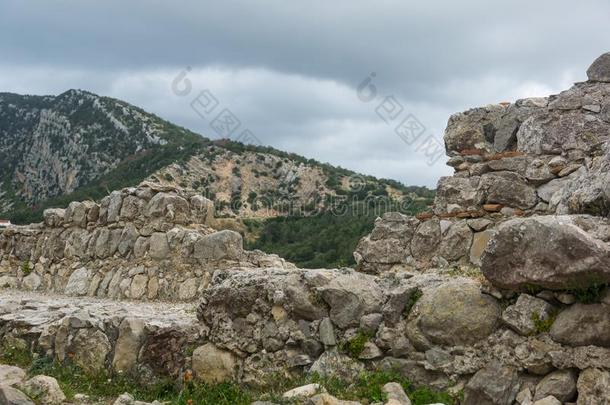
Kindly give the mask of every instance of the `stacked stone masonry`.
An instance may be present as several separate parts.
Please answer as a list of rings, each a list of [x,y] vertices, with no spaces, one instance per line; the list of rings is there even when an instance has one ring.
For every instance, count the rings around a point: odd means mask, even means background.
[[[212,202],[195,193],[160,187],[154,184],[144,183],[138,187],[113,192],[98,204],[91,201],[73,202],[65,209],[49,209],[44,212],[44,223],[25,227],[13,226],[0,233],[0,287],[22,288],[26,290],[64,293],[68,295],[155,300],[192,300],[198,297],[209,281],[213,271],[223,268],[242,267],[292,266],[275,255],[268,255],[258,251],[243,251],[241,234],[228,230],[216,231],[210,227],[214,220],[214,207]]]

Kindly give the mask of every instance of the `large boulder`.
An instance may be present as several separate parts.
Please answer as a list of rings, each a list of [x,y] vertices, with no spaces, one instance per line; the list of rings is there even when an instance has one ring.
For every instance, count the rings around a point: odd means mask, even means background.
[[[428,349],[433,344],[451,346],[475,344],[489,335],[497,328],[502,309],[492,297],[481,293],[479,285],[471,281],[462,280],[445,283],[438,287],[425,291],[423,295],[412,310],[407,328],[407,333],[411,341],[420,348]]]
[[[119,332],[115,347],[113,360],[112,364],[115,371],[120,372],[129,372],[136,366],[138,358],[139,351],[143,342],[144,334],[145,330],[143,321],[135,318],[125,318],[121,323],[119,327]]]
[[[401,263],[405,262],[410,253],[409,247],[405,242],[395,238],[391,238],[382,240],[372,240],[369,235],[361,239],[354,253],[357,264],[372,263],[385,265]],[[363,269],[369,272],[378,272],[378,269]]]
[[[570,369],[566,369],[564,370],[558,370],[551,373],[546,376],[537,384],[533,400],[536,401],[545,398],[550,395],[553,396],[562,402],[570,402],[576,397],[576,382],[577,375],[575,371]]]
[[[468,256],[472,242],[473,236],[472,230],[465,221],[459,221],[453,223],[446,232],[441,241],[438,253],[444,258],[449,261],[456,261],[464,257]]]
[[[330,350],[326,351],[315,361],[310,369],[310,373],[316,373],[322,377],[335,377],[343,380],[350,381],[356,379],[364,370],[364,365],[344,354],[339,353],[335,348]]]
[[[465,387],[464,392],[464,405],[512,405],[516,397],[520,387],[519,377],[517,372],[514,368],[503,366],[497,362],[493,362],[477,372],[471,379]]]
[[[565,178],[566,181],[561,190],[554,194],[550,201],[552,205],[556,205],[556,212],[559,214],[571,213],[572,214],[588,214],[598,216],[608,216],[610,213],[610,151],[606,150],[603,156],[592,161],[593,163],[587,167],[582,167]]]
[[[326,285],[317,289],[323,299],[330,307],[330,318],[334,324],[342,328],[359,325],[360,319],[363,315],[379,312],[383,304],[384,296],[381,290],[373,277],[357,273],[342,275],[334,278]]]
[[[445,131],[444,140],[447,154],[451,155],[461,151],[476,149],[480,150],[491,149],[493,143],[496,130],[493,123],[498,121],[505,111],[505,107],[498,105],[491,105],[484,107],[471,109],[461,113],[456,113],[450,117]]]
[[[83,267],[76,270],[72,273],[64,290],[65,294],[70,295],[82,296],[87,294],[89,290],[89,286],[91,279],[91,272]]]
[[[389,212],[383,214],[382,218],[378,218],[375,222],[375,227],[370,235],[371,240],[383,240],[391,238],[399,239],[410,240],[419,224],[419,220],[417,218],[409,216],[396,212]]]
[[[71,359],[76,365],[88,373],[94,375],[105,369],[106,359],[111,350],[111,345],[106,335],[100,330],[92,328],[84,328],[77,331],[71,343],[70,347],[65,351],[72,354]]]
[[[577,383],[577,388],[578,394],[577,405],[604,405],[610,403],[610,372],[599,369],[589,368],[580,373]]]
[[[441,214],[448,212],[474,210],[478,209],[484,201],[484,194],[479,188],[479,177],[475,176],[467,178],[463,177],[441,177],[438,182],[434,205],[434,213]]]
[[[197,378],[207,383],[213,384],[228,381],[236,378],[239,365],[237,358],[230,352],[217,348],[213,343],[208,343],[195,349],[192,358],[192,364]]]
[[[62,405],[67,398],[61,389],[56,379],[52,377],[42,375],[38,375],[25,382],[21,388],[29,396],[36,399],[39,404],[46,405]]]
[[[144,210],[146,217],[157,218],[161,218],[172,223],[186,223],[189,219],[190,213],[189,202],[183,198],[173,193],[160,192],[155,195],[148,203]]]
[[[11,385],[15,385],[20,383],[24,380],[26,376],[26,372],[22,369],[18,367],[14,366],[4,365],[0,364],[0,382],[3,384],[11,386]]]
[[[156,232],[151,235],[149,242],[149,251],[150,257],[154,259],[159,260],[167,259],[170,252],[170,247],[167,238],[166,234],[161,232]]]
[[[588,79],[591,81],[604,82],[610,82],[610,52],[603,54],[596,59],[588,69],[587,72]]]
[[[0,384],[0,405],[35,405],[35,403],[28,398],[24,393],[14,388],[4,384]]]
[[[482,272],[492,284],[503,289],[527,291],[534,287],[556,290],[575,289],[585,289],[591,286],[610,282],[610,249],[606,243],[596,237],[595,227],[607,227],[607,220],[599,218],[587,217],[582,218],[570,216],[538,216],[508,220],[499,226],[497,231],[488,244],[482,258]],[[580,227],[585,221],[589,228],[587,232]]]
[[[602,144],[608,137],[610,125],[598,117],[576,111],[559,111],[533,115],[522,124],[517,134],[518,150],[529,154],[538,155],[544,154],[555,155],[577,151],[581,153],[590,154]]]
[[[58,227],[63,225],[65,216],[65,209],[51,208],[44,210],[43,215],[43,220],[45,225],[49,227]]]
[[[487,203],[496,204],[502,204],[513,208],[526,209],[533,207],[537,202],[537,195],[535,189],[529,185],[526,179],[522,176],[516,173],[507,171],[487,173],[481,177],[480,188],[484,193]]]
[[[65,217],[65,222],[68,224],[84,228],[87,224],[87,209],[86,205],[82,202],[72,201],[68,206],[64,213]]]
[[[441,231],[440,222],[436,217],[420,224],[415,233],[411,241],[411,254],[417,259],[431,258],[437,250],[439,244],[441,240]]]
[[[194,252],[194,257],[202,261],[227,260],[238,260],[241,256],[243,252],[243,245],[242,236],[237,232],[229,230],[224,230],[208,235],[204,236],[195,243]]]
[[[534,319],[538,319],[542,321],[546,321],[552,316],[553,306],[545,301],[527,294],[521,294],[515,304],[511,305],[503,312],[502,319],[505,324],[518,333],[525,336],[530,335],[536,331],[536,325]]]
[[[570,346],[583,346],[592,345],[606,347],[610,347],[610,306],[603,304],[593,304],[589,305],[579,304],[574,304],[559,314],[553,324],[550,332],[553,339],[558,342]]]

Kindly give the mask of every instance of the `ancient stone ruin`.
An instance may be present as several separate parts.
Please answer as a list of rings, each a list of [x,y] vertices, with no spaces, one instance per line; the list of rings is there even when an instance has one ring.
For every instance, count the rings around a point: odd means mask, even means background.
[[[91,201],[73,202],[65,209],[50,209],[45,211],[43,224],[25,227],[12,226],[0,235],[0,286],[36,291],[54,292],[68,295],[151,300],[187,301],[196,299],[207,285],[214,270],[232,268],[295,267],[276,256],[242,250],[242,235],[229,230],[217,231],[210,226],[214,224],[214,207],[213,202],[193,192],[168,188],[144,182],[140,186],[113,192],[98,204]]]
[[[184,190],[164,189],[152,184],[114,192],[97,204],[92,202],[72,203],[66,210],[47,210],[44,224],[9,228],[0,235],[0,285],[9,288],[0,292],[0,340],[93,371],[134,372],[146,379],[168,376],[178,379],[189,373],[206,382],[234,380],[253,385],[263,384],[267,376],[318,372],[350,380],[366,369],[395,369],[417,384],[463,392],[462,404],[610,404],[610,383],[610,193],[610,55],[600,57],[588,70],[589,80],[557,95],[477,108],[450,117],[445,136],[446,150],[455,175],[440,179],[433,209],[414,218],[391,212],[378,219],[372,233],[361,240],[355,252],[357,269],[299,269],[276,256],[243,250],[239,233],[214,230],[212,202]]]

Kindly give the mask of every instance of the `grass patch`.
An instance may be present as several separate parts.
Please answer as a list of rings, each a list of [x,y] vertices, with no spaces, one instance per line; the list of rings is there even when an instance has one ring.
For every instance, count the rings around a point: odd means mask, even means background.
[[[21,269],[24,276],[28,276],[32,271],[32,269],[28,260],[25,260],[22,264]]]
[[[50,359],[43,358],[34,360],[29,369],[29,375],[46,375],[55,377],[68,399],[72,399],[76,393],[85,393],[94,399],[115,398],[127,391],[139,400],[150,401],[157,399],[169,399],[177,393],[172,381],[161,381],[145,386],[136,382],[130,375],[110,375],[105,372],[95,374],[85,373],[76,366],[59,364]]]
[[[343,400],[353,400],[365,403],[382,402],[386,400],[382,387],[389,382],[399,383],[408,395],[414,405],[422,405],[441,402],[447,405],[455,405],[460,400],[445,392],[417,386],[396,371],[380,371],[363,373],[351,383],[335,378],[323,378],[316,374],[293,377],[282,375],[269,376],[264,388],[252,388],[233,383],[225,383],[212,385],[196,382],[190,379],[180,384],[170,380],[161,380],[148,384],[142,384],[129,374],[122,375],[109,375],[104,372],[94,375],[85,373],[76,366],[61,365],[51,359],[43,358],[34,359],[27,349],[15,347],[4,347],[0,354],[0,363],[17,365],[28,370],[28,375],[46,375],[56,378],[61,388],[70,401],[76,393],[86,394],[93,400],[114,400],[120,395],[128,391],[137,400],[150,402],[157,400],[173,405],[248,405],[257,400],[274,402],[280,404],[289,404],[281,397],[285,391],[305,384],[316,383],[321,385],[332,395]],[[364,335],[358,335],[357,346],[361,344]]]
[[[11,344],[4,342],[0,347],[0,363],[14,365],[23,368],[28,368],[32,364],[33,360],[32,354],[28,348],[17,344]]]
[[[382,390],[383,385],[390,382],[395,382],[400,384],[411,400],[413,405],[422,405],[441,402],[448,405],[452,405],[457,403],[457,399],[452,397],[447,392],[437,391],[427,387],[419,387],[415,385],[396,371],[379,371],[375,372],[364,372],[353,384],[348,384],[340,380],[334,379],[321,379],[316,376],[312,376],[313,382],[317,382],[324,386],[330,394],[340,399],[347,400],[361,401],[368,400],[369,403],[386,401],[386,397]]]
[[[339,344],[339,350],[345,353],[351,357],[357,359],[360,355],[364,349],[365,345],[369,340],[372,336],[370,334],[363,331],[358,331],[357,335],[346,341]]]

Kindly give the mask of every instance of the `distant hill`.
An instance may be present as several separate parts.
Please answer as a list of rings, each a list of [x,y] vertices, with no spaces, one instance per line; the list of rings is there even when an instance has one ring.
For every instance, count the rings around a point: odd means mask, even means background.
[[[352,205],[355,201],[370,204],[372,200],[382,199],[381,210],[411,210],[428,205],[435,193],[423,187],[407,187],[393,180],[379,179],[268,147],[248,145],[228,140],[211,140],[160,118],[126,102],[80,90],[70,90],[57,96],[37,96],[0,93],[0,218],[9,218],[15,223],[40,222],[43,208],[66,206],[70,201],[89,199],[98,200],[113,190],[138,184],[144,180],[195,189],[215,201],[218,216],[255,219],[328,215],[339,206]],[[265,235],[260,220],[257,235]],[[270,246],[267,239],[260,247]]]

